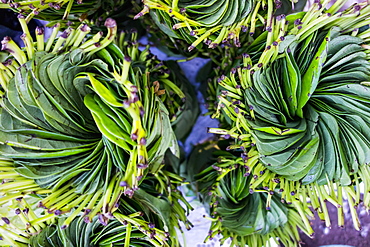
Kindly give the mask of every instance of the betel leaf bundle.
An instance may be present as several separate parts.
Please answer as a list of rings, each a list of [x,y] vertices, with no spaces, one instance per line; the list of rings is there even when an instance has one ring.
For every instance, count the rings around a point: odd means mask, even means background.
[[[233,1],[225,0],[220,1],[210,0],[192,0],[194,1],[185,0],[171,1],[145,0],[143,10],[134,18],[138,18],[149,12],[152,19],[159,28],[171,38],[184,40],[189,45],[188,50],[191,51],[195,48],[202,48],[202,41],[210,48],[214,48],[221,44],[240,46],[241,44],[239,36],[243,33],[247,32],[253,36],[256,28],[266,26],[267,29],[271,30],[270,24],[274,14],[277,10],[288,14],[292,9],[292,6],[297,3],[296,9],[303,7],[306,1],[293,1],[260,1],[262,0],[255,1],[251,0],[245,1],[241,1],[237,0]]]
[[[368,18],[370,14],[368,3],[356,4],[341,12],[337,12],[346,1],[338,1],[329,8],[316,1],[309,11],[286,16],[278,16],[272,24],[274,32],[268,32],[257,38],[251,46],[239,50],[239,61],[235,62],[236,66],[218,78],[218,89],[211,83],[217,102],[213,108],[214,116],[225,115],[225,128],[211,128],[210,132],[220,134],[225,138],[232,140],[228,149],[238,149],[245,150],[246,164],[253,179],[249,182],[253,190],[261,190],[267,193],[278,188],[284,201],[297,209],[303,219],[312,216],[309,206],[316,210],[320,218],[325,221],[327,228],[331,225],[330,219],[326,205],[327,201],[338,208],[338,225],[344,226],[343,207],[343,195],[347,195],[355,229],[361,229],[355,207],[361,202],[369,209],[368,183],[370,143],[367,129],[370,122],[368,116],[370,94],[369,93]],[[248,151],[252,146],[258,153],[258,159],[251,159]],[[361,198],[359,185],[361,181],[365,186],[365,194]],[[276,186],[270,181],[279,181]]]
[[[169,202],[163,199],[158,199],[140,189],[133,199],[127,198],[121,198],[119,207],[115,213],[113,218],[105,225],[101,223],[101,216],[95,216],[90,223],[86,223],[85,217],[76,218],[72,220],[64,215],[60,217],[42,211],[36,207],[37,198],[26,196],[23,198],[18,198],[8,205],[9,211],[6,217],[2,215],[2,219],[3,224],[0,228],[1,235],[3,239],[14,246],[40,246],[44,247],[59,246],[150,246],[174,246],[177,244],[169,238],[170,234],[167,230],[167,224],[171,206]],[[63,227],[67,220],[71,220],[68,228]]]
[[[254,171],[247,165],[253,160],[258,159],[258,153],[255,148],[251,148],[248,152],[248,158],[240,156],[240,151],[231,152],[225,150],[228,144],[228,140],[215,141],[207,142],[196,147],[189,159],[189,175],[193,174],[192,179],[201,199],[205,206],[209,211],[211,223],[210,229],[206,240],[221,234],[221,243],[224,243],[229,237],[231,240],[231,246],[263,246],[268,243],[271,244],[277,244],[282,243],[286,246],[296,246],[300,243],[299,229],[309,235],[313,232],[307,218],[302,219],[298,211],[293,207],[280,201],[280,193],[277,187],[279,180],[269,181],[270,190],[266,193],[253,187],[252,181],[257,177],[251,175]],[[193,165],[195,160],[199,161],[197,165]]]
[[[54,28],[50,38],[45,42],[42,28],[37,29],[36,43],[30,36],[24,17],[20,15],[20,22],[25,33],[22,37],[26,46],[22,51],[8,36],[2,42],[2,49],[10,53],[10,58],[1,66],[1,156],[3,160],[1,167],[2,175],[5,183],[0,192],[6,197],[1,198],[2,204],[11,199],[21,198],[28,194],[35,194],[39,196],[38,206],[45,209],[47,213],[37,224],[51,217],[66,214],[70,215],[61,227],[65,229],[84,212],[84,222],[91,222],[98,214],[100,224],[107,225],[119,208],[121,197],[125,195],[131,198],[140,190],[151,191],[152,196],[161,198],[171,204],[166,229],[175,241],[173,245],[177,245],[175,228],[179,219],[189,228],[185,210],[178,202],[185,200],[175,186],[182,183],[182,178],[174,174],[168,168],[164,169],[164,156],[168,149],[174,156],[179,156],[179,149],[174,128],[178,125],[177,121],[183,117],[190,121],[194,120],[197,113],[197,107],[193,110],[194,102],[192,88],[183,76],[179,74],[180,81],[175,82],[179,67],[170,64],[172,70],[150,53],[148,47],[142,51],[138,50],[137,33],[122,33],[116,38],[116,22],[111,19],[106,19],[107,33],[99,32],[92,36],[86,36],[91,29],[84,23],[78,29],[68,28],[58,37],[59,27]],[[191,126],[187,127],[178,132],[180,138],[184,137]]]
[[[27,22],[34,17],[38,19],[50,21],[55,21],[68,20],[72,21],[96,19],[99,17],[105,18],[103,16],[130,1],[118,0],[120,1],[104,0],[93,1],[79,0],[75,0],[37,1],[11,0],[5,0],[0,3],[0,8],[10,8],[26,16]]]

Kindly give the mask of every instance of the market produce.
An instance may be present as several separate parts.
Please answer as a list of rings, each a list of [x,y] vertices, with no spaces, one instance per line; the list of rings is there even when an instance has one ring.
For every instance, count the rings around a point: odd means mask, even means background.
[[[191,51],[196,47],[201,49],[203,41],[209,48],[214,48],[221,44],[231,44],[237,46],[241,45],[239,36],[247,31],[250,35],[254,34],[256,27],[261,27],[265,26],[267,30],[272,30],[271,24],[275,11],[285,13],[289,13],[295,5],[296,10],[302,9],[307,1],[290,1],[286,0],[282,1],[263,0],[251,1],[237,0],[233,1],[225,0],[220,1],[210,0],[181,0],[173,1],[167,0],[163,1],[155,0],[144,0],[144,9],[134,18],[138,18],[149,12],[152,19],[158,27],[172,39],[184,39],[189,46],[187,50]]]
[[[211,127],[210,132],[234,138],[235,142],[229,149],[241,148],[245,150],[255,145],[259,157],[250,167],[259,178],[252,182],[254,187],[262,186],[272,180],[279,179],[283,198],[287,203],[299,204],[308,210],[306,198],[309,198],[313,209],[318,210],[319,217],[326,222],[327,227],[331,225],[325,202],[328,201],[338,208],[338,225],[343,226],[343,194],[347,194],[355,229],[361,229],[355,207],[361,202],[359,184],[363,181],[366,193],[369,189],[369,173],[370,152],[367,111],[370,97],[368,87],[369,76],[368,41],[368,27],[369,7],[367,3],[357,4],[342,12],[336,12],[347,1],[338,1],[327,10],[325,4],[315,3],[309,11],[287,16],[278,16],[273,23],[273,29],[277,32],[267,32],[259,37],[251,47],[252,54],[242,53],[238,66],[219,78],[218,103],[213,109],[215,116],[226,115],[230,126],[224,129]],[[365,193],[363,199],[365,207],[369,208],[369,195]],[[265,49],[255,50],[257,46]]]
[[[40,1],[2,0],[0,7],[14,11],[18,16],[23,46],[6,36],[2,41],[0,73],[0,246],[183,246],[177,232],[193,227],[187,217],[192,207],[185,196],[196,195],[206,208],[211,225],[205,242],[215,238],[235,246],[263,247],[273,243],[290,247],[301,246],[302,233],[313,238],[312,220],[318,216],[328,228],[332,226],[332,217],[327,207],[329,203],[337,207],[339,227],[344,227],[346,205],[348,205],[355,230],[362,229],[356,209],[361,203],[370,210],[370,117],[368,113],[370,105],[370,6],[368,2],[351,4],[346,0],[331,1],[255,0],[246,1],[184,0],[76,1],[70,0]],[[209,59],[207,65],[199,71],[195,80],[206,82],[208,89],[201,88],[210,115],[219,121],[219,125],[197,126],[192,130],[199,114],[198,95],[188,80],[196,75],[184,75],[176,61],[161,61],[149,50],[154,46],[165,53],[168,59],[178,59],[182,62],[198,57]],[[31,19],[44,20],[51,29],[39,26],[32,35],[27,24]],[[215,135],[192,148],[188,136],[200,139],[204,131]]]
[[[263,246],[269,243],[282,243],[286,246],[297,246],[300,242],[298,228],[308,235],[313,235],[313,232],[306,215],[301,215],[293,206],[280,202],[280,193],[278,188],[279,180],[268,181],[269,190],[266,194],[263,189],[253,187],[252,180],[255,180],[254,170],[248,166],[254,160],[258,159],[258,152],[253,148],[248,151],[248,158],[244,157],[240,157],[240,151],[232,152],[225,150],[229,141],[225,140],[217,142],[207,142],[195,148],[189,159],[192,163],[188,165],[189,175],[193,174],[194,185],[200,193],[200,198],[208,210],[212,221],[209,233],[206,239],[211,239],[220,233],[222,236],[221,243],[230,237],[232,246]],[[198,161],[198,165],[193,165],[196,159]]]
[[[110,0],[100,0],[96,1],[86,0],[76,0],[36,1],[12,0],[3,0],[0,4],[0,8],[11,8],[26,16],[27,23],[31,19],[35,17],[38,19],[49,20],[47,21],[58,20],[69,20],[73,21],[89,19],[93,17],[93,16],[98,17],[123,5],[128,1],[120,0],[116,1]]]
[[[56,38],[59,28],[55,27],[49,40],[44,43],[42,28],[37,29],[37,42],[34,43],[29,34],[24,17],[19,17],[24,31],[25,51],[21,50],[9,37],[2,41],[3,49],[9,52],[11,56],[2,66],[1,75],[2,96],[1,103],[1,155],[3,159],[1,167],[4,184],[0,190],[5,197],[1,198],[1,202],[21,197],[26,194],[36,194],[41,196],[38,206],[47,209],[48,214],[59,215],[75,210],[63,225],[63,229],[83,211],[90,211],[85,221],[90,223],[97,214],[101,223],[106,226],[119,206],[118,202],[123,195],[131,197],[147,183],[153,186],[155,197],[160,195],[172,205],[168,230],[172,234],[176,234],[174,228],[180,218],[189,228],[184,209],[178,202],[185,201],[175,186],[182,183],[182,178],[170,172],[170,168],[164,169],[164,157],[167,150],[178,156],[179,150],[175,130],[178,120],[185,118],[191,123],[197,117],[197,106],[191,86],[181,74],[176,66],[170,63],[172,71],[163,63],[150,54],[148,47],[142,51],[139,50],[135,32],[131,34],[121,33],[116,39],[116,25],[114,20],[107,19],[106,24],[108,31],[106,36],[99,32],[83,41],[90,29],[86,24],[82,24],[77,30],[69,28]],[[192,124],[178,132],[179,139],[185,137]]]
[[[59,217],[53,214],[49,214],[36,207],[37,198],[27,196],[23,198],[18,198],[8,205],[8,210],[7,217],[2,217],[2,220],[5,224],[0,227],[0,234],[3,239],[0,242],[3,246],[7,244],[14,246],[40,246],[44,247],[53,246],[113,246],[175,246],[176,244],[170,237],[170,232],[167,233],[169,212],[171,207],[168,201],[156,198],[141,190],[134,197],[134,199],[122,198],[119,200],[120,205],[111,221],[107,225],[101,224],[101,216],[95,216],[91,223],[87,223],[84,217],[76,218],[72,220],[68,217],[63,216]],[[69,228],[64,228],[65,221],[70,221]]]

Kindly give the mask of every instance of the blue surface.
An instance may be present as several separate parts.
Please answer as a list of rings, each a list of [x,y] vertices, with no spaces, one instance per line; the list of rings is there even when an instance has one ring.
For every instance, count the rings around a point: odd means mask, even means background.
[[[346,245],[323,245],[321,246],[318,247],[354,247],[356,246]]]

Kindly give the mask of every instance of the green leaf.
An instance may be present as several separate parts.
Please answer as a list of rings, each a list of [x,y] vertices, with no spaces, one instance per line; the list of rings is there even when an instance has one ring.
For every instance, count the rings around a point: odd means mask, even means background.
[[[303,117],[303,108],[309,99],[314,93],[318,84],[321,72],[323,67],[324,62],[326,61],[329,43],[331,36],[331,32],[329,32],[322,42],[309,67],[307,71],[302,78],[302,88],[299,97],[298,103],[297,114],[299,117]]]

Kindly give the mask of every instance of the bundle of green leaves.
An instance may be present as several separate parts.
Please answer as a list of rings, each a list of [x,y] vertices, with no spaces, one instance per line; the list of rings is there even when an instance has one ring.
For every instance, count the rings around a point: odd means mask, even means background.
[[[41,1],[8,0],[5,0],[0,3],[0,8],[11,8],[16,11],[25,15],[27,22],[31,19],[35,17],[38,19],[51,21],[55,20],[59,21],[64,20],[69,20],[74,21],[88,19],[95,19],[99,17],[104,18],[102,15],[106,14],[130,1],[118,0],[120,1],[106,0],[91,1],[87,0],[59,0],[51,1],[47,0]]]
[[[93,217],[90,223],[86,223],[86,217],[81,217],[70,220],[70,217],[63,216],[59,217],[53,214],[48,214],[36,207],[38,198],[34,196],[27,196],[23,198],[18,198],[8,203],[8,212],[6,212],[7,217],[2,217],[3,224],[0,228],[2,238],[1,242],[2,246],[40,246],[44,247],[61,246],[131,246],[174,246],[178,245],[176,238],[170,238],[171,234],[168,230],[171,207],[170,203],[166,200],[157,198],[149,194],[142,190],[135,194],[133,199],[125,198],[121,198],[119,207],[113,215],[114,217],[106,224],[101,224],[101,215]],[[63,227],[66,221],[70,221],[68,228]]]
[[[221,244],[230,237],[232,246],[263,246],[274,243],[277,244],[282,243],[286,246],[298,246],[300,242],[299,229],[308,235],[312,235],[313,231],[305,214],[301,215],[299,211],[291,205],[285,204],[279,200],[282,193],[278,190],[279,179],[269,181],[265,180],[269,185],[268,193],[264,193],[266,189],[254,187],[253,180],[258,179],[255,174],[253,177],[254,170],[249,167],[249,163],[258,159],[258,153],[254,146],[248,152],[248,157],[241,157],[242,151],[226,151],[229,141],[225,140],[220,141],[213,141],[204,143],[196,147],[190,156],[188,166],[188,174],[194,182],[193,185],[199,193],[201,201],[203,202],[211,218],[211,226],[206,240],[214,238],[218,234],[222,235]],[[263,179],[263,172],[259,176]]]
[[[180,154],[177,138],[185,138],[198,114],[198,108],[192,87],[175,64],[169,63],[169,67],[149,53],[149,48],[140,51],[136,39],[137,33],[122,33],[116,38],[117,27],[113,19],[106,19],[107,35],[99,32],[92,36],[88,35],[90,28],[84,23],[78,29],[68,28],[58,37],[59,25],[54,28],[50,38],[45,42],[42,28],[37,29],[36,43],[31,39],[24,16],[20,15],[19,19],[23,29],[25,48],[21,49],[7,36],[2,42],[2,49],[10,53],[6,62],[1,64],[1,124],[0,131],[1,177],[4,182],[0,190],[2,195],[1,204],[13,199],[20,199],[29,194],[36,194],[39,199],[38,206],[44,209],[42,220],[29,220],[25,228],[36,225],[56,216],[68,214],[61,228],[67,228],[75,218],[85,214],[84,222],[91,222],[98,214],[100,223],[107,225],[119,208],[121,196],[125,195],[135,200],[135,194],[151,192],[145,200],[152,204],[165,202],[172,206],[158,208],[169,211],[165,227],[177,246],[175,228],[181,219],[189,229],[190,225],[186,218],[186,211],[179,201],[185,202],[185,207],[190,208],[176,187],[184,180],[171,172],[172,168],[164,160],[167,149],[177,158]],[[182,123],[183,119],[189,122],[187,126]]]
[[[370,208],[369,185],[370,140],[368,127],[370,123],[368,116],[370,93],[368,87],[370,78],[368,48],[370,6],[366,3],[356,4],[345,10],[337,12],[347,1],[337,1],[331,7],[327,7],[328,1],[324,3],[315,2],[308,11],[286,16],[277,16],[272,23],[272,32],[267,31],[258,36],[252,44],[228,53],[237,54],[229,66],[217,68],[219,77],[210,82],[209,94],[210,109],[214,117],[221,119],[223,127],[208,130],[232,141],[228,150],[245,150],[243,155],[249,175],[254,177],[248,183],[252,191],[269,193],[279,189],[281,199],[295,208],[303,219],[313,216],[310,207],[316,211],[329,228],[331,224],[326,204],[327,201],[338,208],[338,226],[344,226],[343,205],[343,194],[347,196],[355,229],[359,230],[360,226],[356,210],[357,205],[363,201],[365,208]],[[364,196],[360,196],[360,185],[362,181],[365,187]],[[258,153],[253,156],[249,154],[252,147]],[[305,220],[307,227],[309,222]]]
[[[264,27],[271,29],[270,24],[274,14],[281,13],[288,13],[292,11],[292,5],[294,10],[301,10],[307,1],[293,1],[285,0],[281,1],[263,0],[247,0],[233,0],[235,1],[225,0],[220,1],[212,0],[179,0],[173,1],[167,0],[163,1],[155,0],[144,0],[144,9],[134,18],[138,18],[149,12],[151,17],[154,22],[168,37],[167,39],[174,39],[174,45],[177,46],[177,39],[183,40],[189,45],[188,50],[191,51],[195,48],[202,50],[203,42],[209,48],[214,48],[221,44],[231,44],[237,46],[241,45],[240,38],[241,34],[247,32],[252,35],[254,34],[256,27]]]

